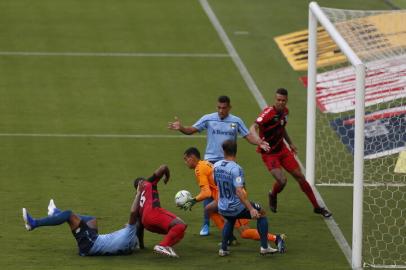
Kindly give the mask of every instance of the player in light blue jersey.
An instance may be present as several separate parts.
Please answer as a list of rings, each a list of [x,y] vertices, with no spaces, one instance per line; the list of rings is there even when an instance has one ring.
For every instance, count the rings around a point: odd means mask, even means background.
[[[40,219],[35,219],[28,214],[26,208],[22,208],[26,229],[30,231],[42,226],[56,226],[66,222],[70,227],[71,231],[77,242],[80,256],[111,255],[122,255],[132,253],[138,243],[137,230],[138,210],[135,203],[133,203],[128,223],[123,229],[107,234],[98,234],[98,230],[96,218],[92,216],[85,216],[76,214],[69,210],[62,211],[56,207],[53,200],[51,198],[48,208],[48,216]],[[140,248],[144,248],[142,245]]]
[[[230,252],[227,243],[232,237],[234,225],[237,219],[257,219],[257,229],[260,235],[260,254],[262,255],[271,254],[279,251],[269,246],[267,237],[268,233],[268,223],[265,214],[260,205],[249,201],[244,188],[245,183],[243,170],[236,162],[237,144],[232,140],[227,140],[222,145],[225,157],[226,158],[215,163],[214,168],[214,178],[218,187],[219,192],[218,207],[218,211],[227,221],[223,228],[221,249],[219,251],[219,256],[227,256]]]
[[[191,126],[183,126],[178,118],[176,116],[174,122],[170,122],[168,128],[173,130],[177,130],[187,135],[190,135],[207,130],[207,144],[204,159],[214,164],[216,162],[224,158],[222,143],[227,140],[231,140],[236,142],[239,135],[246,139],[250,144],[257,145],[265,151],[270,149],[269,144],[261,139],[255,134],[250,133],[243,121],[238,117],[230,114],[231,107],[230,98],[227,96],[220,96],[217,101],[217,112],[202,116],[196,123]],[[204,213],[204,223],[200,232],[200,235],[204,236],[209,234],[209,217],[206,211]],[[211,198],[204,200],[203,207],[206,207],[212,200]]]

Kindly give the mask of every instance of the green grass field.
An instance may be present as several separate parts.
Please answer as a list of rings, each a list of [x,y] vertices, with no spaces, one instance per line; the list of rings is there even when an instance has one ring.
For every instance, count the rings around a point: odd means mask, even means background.
[[[186,213],[177,209],[173,202],[174,193],[181,189],[198,192],[193,173],[183,164],[182,153],[188,146],[196,146],[204,151],[205,139],[201,137],[166,137],[179,134],[167,130],[167,122],[177,116],[187,125],[192,124],[203,114],[215,111],[216,97],[224,93],[232,98],[232,113],[238,115],[250,126],[260,109],[198,1],[192,0],[81,1],[77,0],[2,0],[0,4],[0,52],[18,52],[73,53],[66,55],[0,55],[0,214],[0,269],[7,269],[160,269],[208,269],[213,266],[222,269],[350,269],[349,265],[322,218],[312,213],[312,208],[293,178],[279,198],[279,213],[268,215],[271,232],[288,234],[288,253],[269,257],[258,256],[258,243],[244,240],[232,250],[232,256],[220,259],[217,254],[220,234],[214,226],[209,237],[198,236],[202,218],[201,205]],[[304,73],[293,72],[273,41],[274,36],[307,28],[308,1],[290,0],[209,0],[210,4],[267,102],[271,102],[275,88],[283,86],[290,90],[290,120],[288,131],[299,149],[300,160],[305,161],[306,92],[297,78]],[[98,216],[101,234],[119,229],[127,220],[133,196],[132,178],[150,175],[163,162],[172,168],[172,179],[167,186],[160,185],[161,205],[177,214],[188,223],[187,236],[175,247],[181,259],[176,260],[154,256],[151,249],[162,238],[157,234],[145,233],[146,249],[127,256],[82,258],[78,256],[76,244],[66,225],[26,232],[21,216],[21,207],[27,207],[34,217],[45,215],[48,200],[53,197],[59,207]],[[274,184],[254,147],[241,139],[239,145],[239,162],[245,170],[250,198],[267,206],[267,190]],[[319,190],[347,239],[351,244],[352,189],[324,187]],[[382,0],[352,0],[334,1],[323,0],[319,5],[351,9],[390,9]],[[167,55],[143,56],[125,55],[117,56],[76,55],[74,53],[161,53]],[[143,137],[126,137],[118,135],[147,135]],[[54,136],[80,134],[98,136]]]

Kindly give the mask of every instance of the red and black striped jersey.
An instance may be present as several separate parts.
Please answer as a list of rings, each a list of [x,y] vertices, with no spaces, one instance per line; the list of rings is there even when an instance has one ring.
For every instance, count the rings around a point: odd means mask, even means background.
[[[138,187],[139,191],[140,193],[141,191],[140,206],[140,212],[141,218],[143,214],[145,209],[150,208],[148,209],[160,207],[160,203],[157,185],[160,179],[154,175],[153,175],[146,180],[142,181]]]
[[[268,142],[271,148],[269,152],[274,153],[279,152],[282,148],[284,142],[283,141],[285,133],[285,127],[287,123],[288,115],[289,111],[286,107],[282,112],[278,112],[273,106],[271,107],[266,107],[260,114],[256,120],[256,122],[259,128],[259,134],[260,138]],[[258,147],[259,153],[264,151]]]

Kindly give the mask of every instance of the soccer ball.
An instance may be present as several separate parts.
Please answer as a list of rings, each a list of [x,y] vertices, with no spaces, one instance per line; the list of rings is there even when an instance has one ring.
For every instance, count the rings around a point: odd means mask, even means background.
[[[178,206],[183,206],[188,200],[192,198],[192,196],[190,192],[186,190],[181,190],[177,192],[175,196],[175,204]]]

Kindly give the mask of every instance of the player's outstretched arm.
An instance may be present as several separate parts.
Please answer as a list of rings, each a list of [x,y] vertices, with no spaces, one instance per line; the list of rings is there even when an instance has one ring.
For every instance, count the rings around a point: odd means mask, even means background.
[[[161,179],[163,177],[165,178],[163,179],[165,184],[169,181],[170,177],[170,171],[168,166],[164,164],[163,163],[156,171],[155,169],[154,176],[157,178]]]
[[[144,241],[144,227],[140,221],[139,219],[136,224],[137,232],[137,237],[139,242],[139,246],[142,250],[143,249],[145,248]]]
[[[129,221],[128,223],[131,225],[136,224],[140,218],[139,215],[140,202],[141,194],[141,190],[139,189],[137,189],[137,192],[132,205],[131,207],[131,211]]]
[[[262,149],[265,151],[269,151],[270,149],[269,143],[263,140],[259,137],[258,130],[258,126],[255,122],[254,124],[250,126],[249,131],[250,131],[248,135],[245,138],[248,142],[252,144],[257,145]]]
[[[168,128],[172,130],[177,130],[181,132],[186,135],[191,135],[199,131],[198,130],[198,129],[192,126],[183,126],[178,118],[178,117],[173,118],[175,119],[174,122],[169,122],[168,124]]]

